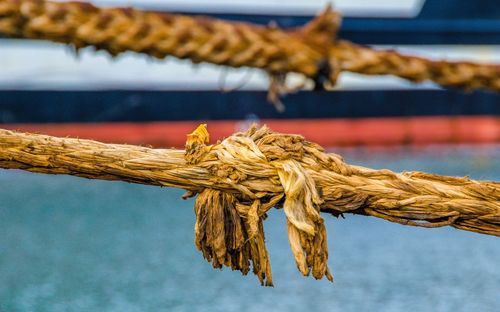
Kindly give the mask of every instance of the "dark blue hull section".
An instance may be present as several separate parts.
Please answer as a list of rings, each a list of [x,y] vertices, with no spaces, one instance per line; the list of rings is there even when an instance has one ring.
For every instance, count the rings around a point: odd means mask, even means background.
[[[56,123],[79,122],[135,122],[158,121],[269,119],[294,119],[391,117],[422,116],[466,116],[487,115],[500,116],[500,94],[481,92],[464,93],[457,91],[423,90],[391,91],[349,91],[327,92],[302,92],[287,95],[283,100],[287,110],[280,114],[266,99],[266,92],[256,91],[242,91],[227,93],[215,91],[146,91],[111,90],[107,91],[0,91],[0,123]]]

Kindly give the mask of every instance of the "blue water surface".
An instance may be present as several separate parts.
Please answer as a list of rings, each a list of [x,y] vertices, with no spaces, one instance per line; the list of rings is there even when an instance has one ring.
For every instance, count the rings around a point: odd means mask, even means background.
[[[330,265],[335,277],[334,283],[302,277],[297,270],[287,241],[283,211],[272,211],[265,225],[275,284],[274,288],[261,287],[254,276],[243,276],[228,269],[214,270],[194,248],[194,227],[193,200],[182,201],[180,190],[113,182],[87,180],[74,177],[39,175],[17,171],[0,170],[0,311],[286,311],[491,311],[500,312],[500,238],[461,231],[451,228],[425,229],[399,225],[374,218],[348,215],[342,220],[325,215],[330,247]],[[449,175],[468,175],[476,179],[500,180],[500,149],[496,147],[441,147],[437,148],[370,151],[360,149],[340,150],[349,162],[376,168],[388,168],[394,170],[420,170]]]

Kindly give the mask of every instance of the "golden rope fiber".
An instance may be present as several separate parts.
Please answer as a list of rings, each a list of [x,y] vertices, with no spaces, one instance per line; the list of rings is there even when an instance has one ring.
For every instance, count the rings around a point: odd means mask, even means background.
[[[192,17],[174,14],[146,12],[134,9],[108,8],[98,8],[88,3],[68,2],[64,3],[36,0],[21,1],[9,0],[0,0],[0,33],[15,37],[44,39],[71,44],[78,48],[90,46],[105,50],[114,55],[127,51],[134,51],[161,58],[171,55],[183,59],[187,58],[196,63],[207,62],[236,67],[247,66],[266,69],[271,72],[299,72],[312,77],[316,71],[316,65],[322,58],[324,48],[313,44],[315,36],[306,40],[300,32],[287,33],[275,27],[262,27],[244,23],[231,23],[205,17]]]
[[[403,55],[395,51],[387,50],[374,50],[370,48],[361,46],[345,41],[339,41],[330,49],[330,55],[339,63],[341,70],[369,75],[394,75],[414,82],[433,81],[442,86],[447,87],[454,87],[468,90],[477,89],[485,89],[495,91],[500,91],[500,65],[494,65],[480,64],[469,62],[452,62],[440,60],[430,60],[419,57]]]
[[[153,149],[139,146],[108,144],[93,141],[14,132],[0,129],[0,168],[25,170],[40,173],[73,175],[92,179],[117,180],[152,185],[176,187],[187,190],[185,198],[198,195],[195,205],[196,222],[195,229],[197,247],[214,267],[219,268],[224,265],[247,274],[251,267],[263,285],[272,285],[271,267],[265,244],[263,222],[269,209],[282,206],[287,219],[289,240],[299,271],[305,276],[312,274],[317,280],[324,276],[332,280],[327,264],[328,254],[326,231],[320,211],[337,216],[348,213],[372,216],[407,225],[427,227],[451,226],[460,229],[490,235],[500,236],[500,183],[442,176],[419,172],[394,173],[388,170],[377,170],[346,164],[339,155],[327,153],[319,146],[305,140],[302,136],[274,133],[266,127],[251,127],[248,131],[237,133],[213,145],[208,145],[209,135],[203,124],[189,135],[185,150],[165,149]]]
[[[500,66],[465,62],[434,61],[416,57],[402,55],[394,51],[380,51],[336,39],[336,33],[341,21],[340,15],[329,8],[303,28],[286,30],[273,26],[260,26],[247,23],[231,22],[205,17],[192,17],[184,15],[148,12],[135,9],[99,8],[87,3],[67,2],[55,2],[40,0],[0,0],[0,33],[13,37],[43,39],[70,44],[78,49],[89,46],[105,50],[114,55],[127,51],[143,53],[159,58],[171,56],[196,62],[205,62],[236,67],[246,66],[264,69],[273,77],[281,77],[291,72],[299,73],[314,80],[318,86],[330,87],[334,85],[340,72],[347,71],[370,75],[395,75],[416,82],[431,80],[445,87],[457,87],[467,89],[484,89],[500,91]],[[275,92],[282,92],[282,88],[271,86]],[[274,78],[275,83],[283,83],[283,79]]]

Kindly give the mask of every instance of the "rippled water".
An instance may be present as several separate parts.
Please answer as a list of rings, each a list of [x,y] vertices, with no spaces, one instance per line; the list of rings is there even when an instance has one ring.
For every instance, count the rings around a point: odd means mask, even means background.
[[[265,224],[275,283],[275,288],[260,287],[255,276],[242,277],[238,272],[214,270],[194,248],[192,201],[181,201],[181,191],[116,182],[93,181],[65,176],[47,176],[11,171],[0,171],[0,311],[300,311],[462,311],[500,311],[500,240],[494,237],[465,232],[449,228],[425,229],[402,226],[373,218],[352,216],[340,220],[325,215],[331,251],[330,264],[335,277],[335,284],[301,277],[296,268],[287,242],[283,212],[274,210]],[[469,175],[473,178],[500,180],[500,149],[491,148],[435,148],[422,151],[402,150],[384,151],[342,150],[348,161],[373,167],[397,170],[415,169],[453,175]]]

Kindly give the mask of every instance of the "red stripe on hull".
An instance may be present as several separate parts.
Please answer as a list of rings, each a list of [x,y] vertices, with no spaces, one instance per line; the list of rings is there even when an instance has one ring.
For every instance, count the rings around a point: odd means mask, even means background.
[[[500,118],[493,116],[466,116],[454,117],[445,116],[441,117],[416,117],[341,119],[310,119],[260,120],[260,124],[266,124],[272,129],[279,132],[302,134],[309,140],[324,146],[385,145],[420,144],[461,143],[500,143]],[[4,124],[0,127],[15,130],[47,134],[57,136],[66,136],[97,140],[105,142],[136,144],[147,144],[159,147],[183,147],[187,135],[201,122],[197,121],[166,121],[164,122],[128,123],[71,123],[49,124]],[[249,126],[247,121],[231,120],[229,121],[207,121],[212,140],[220,139]]]

